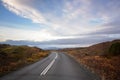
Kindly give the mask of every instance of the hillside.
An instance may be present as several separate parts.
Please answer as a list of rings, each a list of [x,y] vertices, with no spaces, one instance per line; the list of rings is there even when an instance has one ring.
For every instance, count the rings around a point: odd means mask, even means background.
[[[102,79],[103,80],[120,80],[119,74],[120,72],[119,65],[120,67],[120,40],[115,40],[113,41],[105,42],[93,45],[89,47],[79,48],[63,49],[59,51],[61,51],[66,52],[74,58],[81,64],[85,66],[85,67],[89,69],[93,72],[98,74]]]
[[[4,75],[5,74],[18,69],[26,65],[30,64],[39,60],[47,56],[48,55],[48,51],[45,51],[36,47],[21,46],[13,46],[6,44],[0,44],[0,76]]]

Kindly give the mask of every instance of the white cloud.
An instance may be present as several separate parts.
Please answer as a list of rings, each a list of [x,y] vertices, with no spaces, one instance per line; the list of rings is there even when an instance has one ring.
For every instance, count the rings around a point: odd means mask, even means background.
[[[52,35],[66,35],[81,34],[85,34],[85,33],[90,31],[91,32],[95,27],[94,28],[90,28],[90,26],[86,25],[86,23],[89,18],[90,17],[86,17],[88,16],[87,11],[88,10],[86,6],[88,5],[89,1],[79,0],[75,1],[74,0],[72,5],[72,2],[66,2],[65,7],[62,7],[68,12],[64,14],[66,15],[62,17],[57,16],[53,16],[55,15],[51,13],[47,14],[49,13],[42,14],[41,10],[39,10],[36,8],[32,6],[30,6],[30,3],[33,3],[34,0],[31,1],[31,2],[28,0],[2,0],[5,7],[7,8],[14,13],[20,16],[31,20],[35,23],[45,24],[46,25],[50,27],[49,29],[47,28],[45,29],[49,32],[53,31],[54,34]],[[75,7],[81,2],[82,6]],[[80,16],[81,14],[81,19],[79,18]],[[51,21],[46,21],[49,19]],[[63,10],[62,8],[61,10]]]
[[[51,30],[51,32],[48,32],[49,30],[44,29],[36,31],[34,30],[28,30],[13,28],[9,28],[9,26],[5,27],[7,26],[0,26],[0,41],[11,40],[23,40],[38,41],[46,41],[50,40],[63,39],[72,38],[76,38],[73,36],[66,36],[68,37],[64,36],[66,37],[62,36],[54,36],[50,34],[53,34]]]
[[[20,32],[15,35],[11,35],[7,36],[9,33],[7,32],[2,32],[7,34],[1,34],[8,37],[6,38],[7,40],[9,36],[9,39],[23,39],[23,36],[25,40],[34,40],[38,41],[55,39],[64,38],[69,38],[67,37],[73,38],[74,34],[75,35],[81,34],[80,35],[84,34],[84,36],[90,33],[92,33],[106,29],[106,26],[102,26],[107,23],[109,23],[115,16],[119,17],[119,8],[117,12],[116,11],[117,7],[118,9],[119,4],[113,1],[112,3],[110,2],[109,2],[106,4],[102,4],[96,1],[92,0],[74,0],[70,1],[68,0],[64,0],[64,4],[58,5],[51,2],[51,5],[57,10],[51,9],[51,10],[49,9],[48,8],[49,5],[44,2],[44,0],[42,0],[44,3],[41,2],[40,1],[39,9],[35,6],[37,0],[2,0],[4,6],[12,12],[24,18],[26,18],[32,20],[32,22],[46,25],[49,28],[45,28],[39,31],[32,31],[20,30],[9,29],[13,31],[11,34],[15,34],[17,31]],[[64,14],[61,16],[56,16],[57,14],[60,10],[62,11],[58,14]],[[108,5],[107,7],[112,7],[108,10],[107,11],[106,5]],[[58,6],[62,8],[61,9],[57,9]],[[44,12],[43,14],[42,9],[47,12]],[[54,2],[57,3],[59,2]],[[49,10],[51,11],[50,13]],[[98,23],[93,23],[96,22]],[[58,0],[54,0],[56,1]],[[34,5],[32,5],[33,3]],[[48,11],[46,11],[47,9]],[[39,0],[38,1],[39,3]],[[43,5],[45,6],[42,6]],[[92,21],[94,22],[91,22]],[[30,35],[32,36],[29,36]],[[56,37],[57,36],[59,37]]]
[[[31,7],[32,6],[27,5],[28,3],[24,3],[23,4],[24,0],[2,0],[5,7],[7,8],[12,12],[18,15],[31,20],[35,23],[41,23],[45,24],[46,22],[45,18],[44,18],[40,12],[36,9]],[[26,1],[28,2],[28,0]]]
[[[51,38],[54,39],[52,38],[53,36],[49,34],[50,33],[45,30],[37,31],[28,30],[18,29],[6,27],[1,27],[0,32],[2,37],[0,37],[1,38],[0,41],[2,38],[2,41],[7,40],[26,40],[37,41],[41,41],[45,40],[43,41],[47,40],[51,40]]]

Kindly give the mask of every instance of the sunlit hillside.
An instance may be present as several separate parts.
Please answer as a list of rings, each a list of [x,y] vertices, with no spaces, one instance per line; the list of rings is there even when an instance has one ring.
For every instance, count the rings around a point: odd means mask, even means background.
[[[39,60],[47,56],[48,55],[48,51],[45,51],[36,47],[21,46],[13,46],[6,44],[0,44],[0,76],[1,76],[7,73],[12,71],[17,70],[17,69],[29,64],[30,64]]]
[[[98,74],[102,79],[103,80],[120,80],[119,74],[120,70],[119,68],[120,64],[120,40],[116,40],[109,42],[105,42],[90,46],[91,47],[77,48],[66,49],[60,50],[66,52],[73,57],[81,64],[85,66],[85,67],[89,69],[93,72]]]

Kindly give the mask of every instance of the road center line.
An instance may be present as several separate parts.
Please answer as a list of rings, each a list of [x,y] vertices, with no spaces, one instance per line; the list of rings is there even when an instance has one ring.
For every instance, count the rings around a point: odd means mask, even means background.
[[[55,57],[48,66],[44,69],[40,75],[45,75],[52,66],[57,58],[58,56],[57,52]]]

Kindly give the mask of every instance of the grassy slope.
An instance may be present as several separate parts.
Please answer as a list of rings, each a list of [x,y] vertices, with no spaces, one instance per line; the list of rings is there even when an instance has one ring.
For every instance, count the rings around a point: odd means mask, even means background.
[[[79,64],[82,64],[87,68],[96,73],[103,79],[101,80],[120,80],[119,74],[120,72],[119,65],[120,67],[120,53],[118,55],[118,52],[116,56],[113,52],[114,55],[111,55],[111,52],[110,54],[109,50],[113,44],[120,43],[120,40],[113,40],[115,41],[101,43],[99,44],[94,45],[89,47],[83,48],[78,48],[66,49],[60,50],[68,53],[73,57],[79,62],[81,63]],[[120,46],[119,44],[119,49],[117,49],[120,52]],[[113,48],[115,49],[117,48]]]
[[[24,66],[35,62],[47,56],[48,55],[48,51],[45,51],[36,47],[21,46],[13,46],[5,44],[0,44],[0,76],[5,75],[5,74],[18,69]]]

